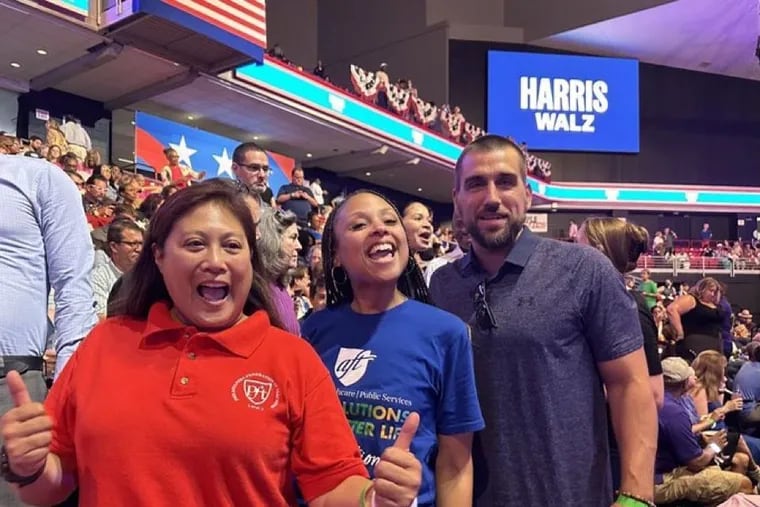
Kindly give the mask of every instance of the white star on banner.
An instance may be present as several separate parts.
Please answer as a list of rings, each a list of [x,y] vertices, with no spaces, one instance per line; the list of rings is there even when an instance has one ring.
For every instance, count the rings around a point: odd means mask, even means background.
[[[216,155],[212,155],[218,165],[217,176],[221,176],[225,174],[231,178],[235,178],[232,171],[232,160],[229,156],[228,152],[225,147],[221,156]]]
[[[190,157],[198,151],[188,147],[186,143],[185,136],[181,136],[180,143],[176,144],[170,143],[171,148],[177,152],[179,156],[179,162],[184,164],[188,167],[192,168]]]

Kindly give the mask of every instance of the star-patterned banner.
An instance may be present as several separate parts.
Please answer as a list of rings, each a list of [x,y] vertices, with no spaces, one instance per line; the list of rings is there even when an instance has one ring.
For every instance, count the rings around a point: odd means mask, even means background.
[[[233,177],[232,168],[232,153],[240,141],[218,135],[189,126],[137,111],[135,119],[135,157],[139,168],[159,170],[168,163],[162,151],[169,146],[178,152],[181,164],[191,168],[197,172],[206,171],[206,178],[225,177]],[[289,181],[289,175],[295,164],[294,160],[281,155],[268,152],[270,168],[272,167],[269,184],[274,192]]]

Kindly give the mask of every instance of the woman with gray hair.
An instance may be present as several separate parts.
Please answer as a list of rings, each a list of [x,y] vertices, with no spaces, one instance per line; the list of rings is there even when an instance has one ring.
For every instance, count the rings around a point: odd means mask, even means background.
[[[302,248],[298,238],[297,218],[294,213],[266,207],[261,212],[259,227],[260,236],[257,242],[257,247],[262,263],[264,272],[262,274],[269,283],[272,298],[280,318],[288,332],[300,336],[300,328],[295,311],[295,304],[288,290],[290,271],[298,265],[298,253]]]

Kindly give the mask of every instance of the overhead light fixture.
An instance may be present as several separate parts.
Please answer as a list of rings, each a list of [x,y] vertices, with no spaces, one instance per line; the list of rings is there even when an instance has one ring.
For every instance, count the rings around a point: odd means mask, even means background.
[[[368,172],[365,173],[365,176],[371,176],[372,173],[368,171]]]
[[[259,136],[254,135],[253,138],[254,141],[259,140]]]
[[[411,165],[417,165],[420,163],[420,159],[418,156],[407,161],[406,164]]]
[[[136,124],[134,120],[133,120],[130,122],[133,127],[135,124]]]
[[[47,50],[40,48],[41,49],[37,49],[36,52],[39,56],[40,55],[44,56],[48,54]]]
[[[424,190],[421,188],[422,187],[418,188],[417,189],[418,192],[422,192]]]
[[[306,153],[306,157],[309,158],[313,157],[312,156],[312,154],[310,153]]]
[[[21,66],[21,64],[17,62],[11,62],[10,65],[13,68],[20,68]]]
[[[388,152],[389,148],[387,145],[382,145],[382,146],[376,149],[371,152],[373,154],[377,154],[384,155]]]
[[[190,115],[189,116],[188,114],[187,119],[191,121],[195,119],[194,116]]]

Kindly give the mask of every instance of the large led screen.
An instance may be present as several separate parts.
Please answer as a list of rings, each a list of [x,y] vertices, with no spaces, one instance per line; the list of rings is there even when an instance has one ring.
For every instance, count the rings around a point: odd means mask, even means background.
[[[488,51],[487,131],[491,133],[509,136],[526,145],[531,150],[635,153],[639,151],[639,89],[638,62],[634,60],[552,54]]]

